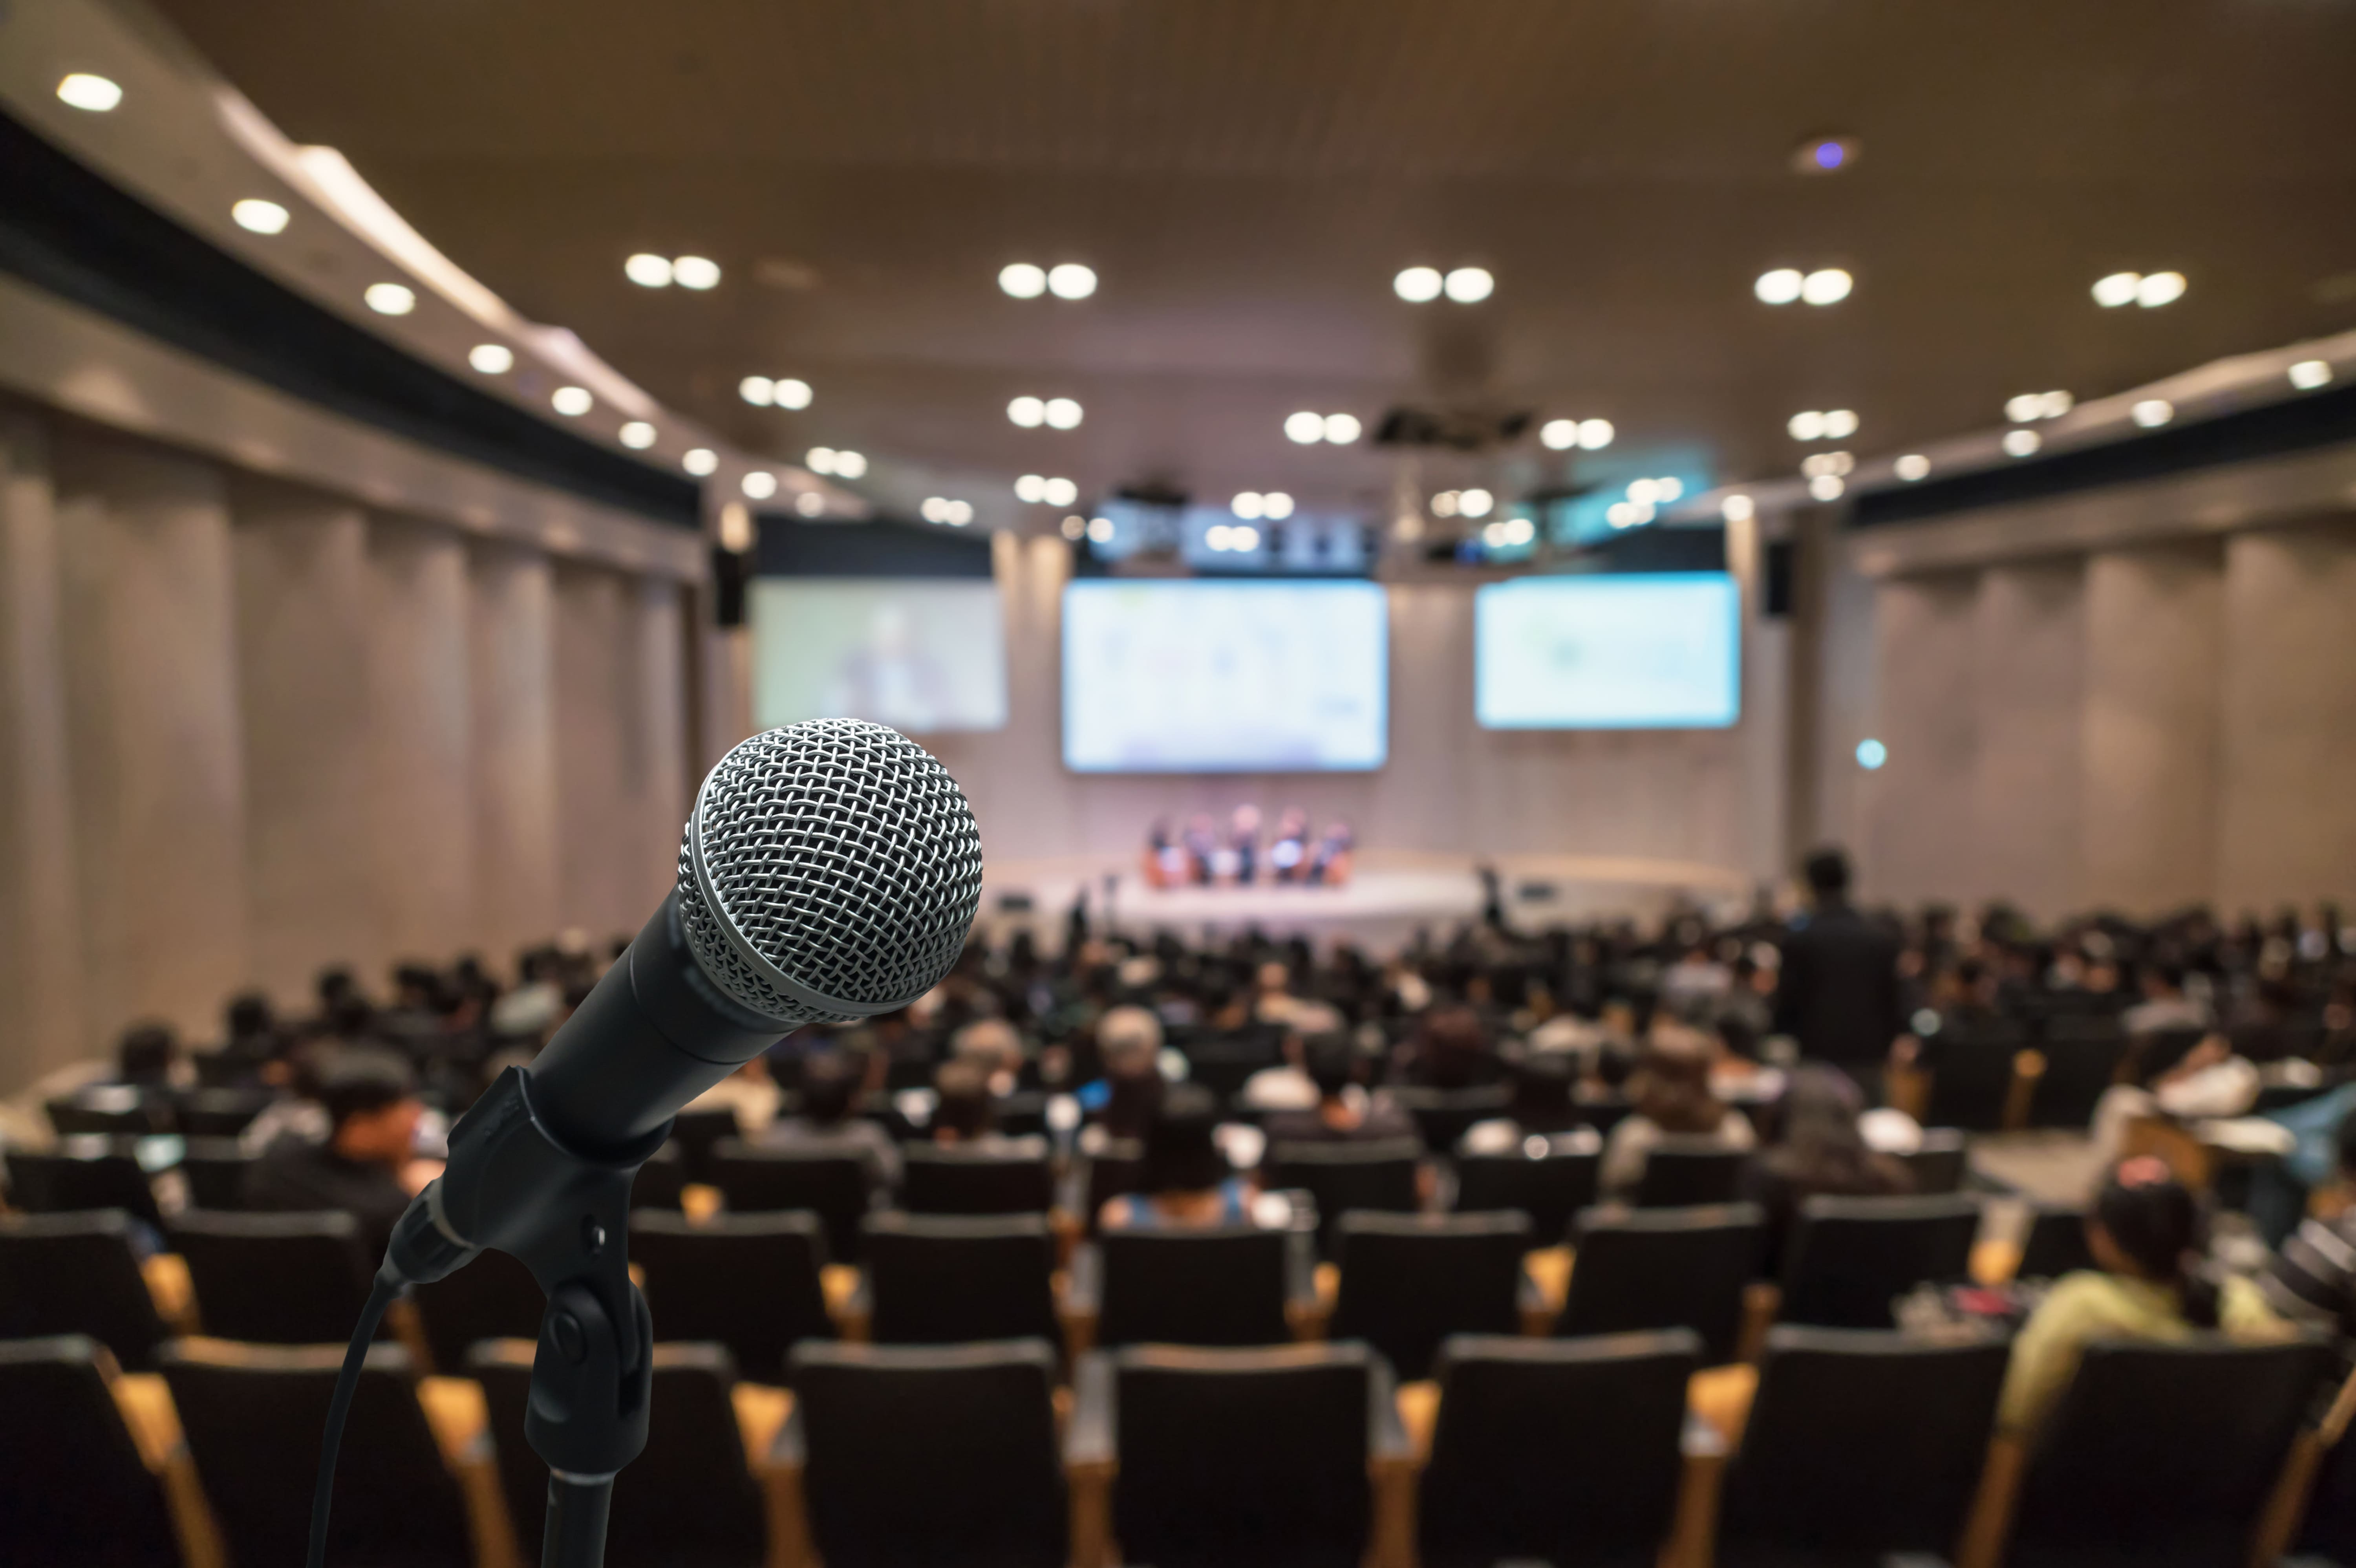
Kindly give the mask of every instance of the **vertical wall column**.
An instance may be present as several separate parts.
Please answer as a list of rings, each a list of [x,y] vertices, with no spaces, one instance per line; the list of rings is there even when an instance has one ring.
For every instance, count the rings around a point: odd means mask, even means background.
[[[2082,780],[2083,899],[2087,903],[2147,915],[2209,898],[2213,891],[2222,593],[2218,544],[2201,542],[2099,553],[2086,560]]]
[[[372,727],[373,763],[369,789],[378,929],[389,953],[441,963],[479,938],[476,916],[474,768],[467,546],[459,535],[434,525],[379,518],[370,520],[368,541],[367,691]]]
[[[2225,913],[2356,896],[2356,816],[2347,807],[2346,791],[2356,779],[2356,656],[2351,655],[2351,615],[2356,605],[2356,529],[2339,524],[2236,534],[2225,545],[2222,590],[2222,640],[2216,896]]]
[[[76,435],[57,443],[78,855],[91,1048],[102,1048],[127,1022],[154,1015],[201,1039],[215,1030],[224,993],[247,978],[246,817],[238,693],[231,532],[220,475],[209,466],[131,441]]]
[[[1877,735],[1888,746],[1888,762],[1862,786],[1866,880],[1871,897],[1902,902],[1969,899],[1987,890],[1976,862],[1975,757],[1978,726],[1973,687],[1977,574],[1944,573],[1893,580],[1880,587],[1876,610],[1879,679]]]
[[[2050,919],[2079,909],[2083,574],[2078,558],[1993,566],[1983,573],[1975,612],[1973,676],[1977,714],[1974,774],[1974,854],[1982,890],[2014,903],[2034,917]]]
[[[559,908],[562,925],[583,928],[599,943],[619,929],[637,929],[626,914],[636,822],[627,811],[628,778],[640,762],[623,754],[630,727],[627,709],[637,700],[637,631],[626,611],[626,583],[613,572],[561,565],[555,575],[555,743],[559,844]]]
[[[690,805],[683,590],[666,578],[645,577],[629,584],[636,634],[631,657],[634,699],[628,709],[624,750],[628,763],[627,814],[637,825],[632,851],[624,868],[622,929],[634,931],[675,881],[678,843]]]
[[[555,733],[553,574],[550,558],[535,551],[486,543],[472,553],[469,655],[473,693],[472,765],[477,940],[487,962],[504,972],[520,947],[547,940],[559,927],[559,871]]]
[[[348,501],[258,480],[236,486],[233,537],[239,693],[242,714],[248,823],[246,839],[252,977],[288,1007],[303,1003],[316,972],[329,964],[368,965],[380,950],[369,783],[373,762],[367,660],[366,519]]]
[[[70,771],[59,534],[46,427],[35,415],[0,412],[0,1087],[29,1080],[78,1057],[84,1045],[80,903],[74,853],[74,795]]]

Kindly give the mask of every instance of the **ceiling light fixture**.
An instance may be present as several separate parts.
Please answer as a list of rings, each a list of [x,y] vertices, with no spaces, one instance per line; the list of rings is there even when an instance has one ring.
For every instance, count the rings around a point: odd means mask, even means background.
[[[1804,442],[1812,442],[1826,436],[1826,416],[1822,412],[1810,410],[1795,413],[1787,422],[1787,432],[1793,439]]]
[[[2175,413],[2174,405],[2166,399],[2152,398],[2138,401],[2130,408],[2130,417],[2137,426],[2147,429],[2157,428],[2166,424],[2173,419]]]
[[[709,259],[694,255],[681,255],[671,262],[672,277],[679,286],[696,291],[705,291],[715,287],[721,280],[722,273],[718,264]]]
[[[738,388],[740,398],[747,403],[756,406],[773,406],[775,400],[775,382],[768,377],[758,375],[748,375],[741,380]]]
[[[1204,536],[1205,547],[1215,553],[1225,553],[1229,550],[1233,531],[1228,524],[1220,523],[1211,525],[1205,529]]]
[[[1044,487],[1046,482],[1044,477],[1033,474],[1024,474],[1014,481],[1013,489],[1018,499],[1027,504],[1036,504],[1044,500]]]
[[[1494,281],[1493,274],[1483,268],[1469,266],[1453,269],[1446,276],[1443,283],[1444,292],[1451,301],[1461,304],[1477,304],[1486,299],[1494,294]]]
[[[2329,384],[2333,379],[2332,368],[2329,362],[2319,359],[2310,359],[2296,362],[2288,367],[2287,377],[2293,387],[2302,391],[2313,391]]]
[[[1751,521],[1757,512],[1754,498],[1746,493],[1737,492],[1727,496],[1721,500],[1720,510],[1722,520],[1731,524]]]
[[[744,496],[754,500],[764,500],[774,497],[778,488],[778,481],[774,474],[766,470],[755,469],[744,474],[739,484]]]
[[[1264,494],[1262,498],[1262,516],[1270,521],[1282,521],[1290,517],[1294,510],[1294,499],[1286,492],[1275,491]]]
[[[1394,291],[1400,299],[1411,303],[1427,303],[1438,298],[1443,287],[1442,276],[1437,269],[1427,266],[1412,266],[1399,272],[1394,278]]]
[[[2039,399],[2039,413],[2044,419],[2057,419],[2068,413],[2074,405],[2074,397],[2068,391],[2053,390],[2042,393]]]
[[[2042,436],[2035,429],[2021,427],[2006,432],[2002,439],[2002,449],[2007,455],[2016,458],[2028,457],[2041,448]]]
[[[1236,517],[1248,520],[1256,520],[1263,516],[1264,499],[1259,492],[1244,491],[1237,494],[1231,499],[1230,510]]]
[[[816,446],[809,449],[805,456],[804,467],[819,476],[832,476],[836,471],[837,453],[833,448],[823,446]]]
[[[1229,549],[1241,553],[1253,551],[1258,548],[1261,542],[1260,531],[1248,524],[1232,526],[1229,530]]]
[[[2133,272],[2118,272],[2102,277],[2092,285],[2092,296],[2097,305],[2104,308],[2117,308],[2135,303],[2141,280],[2140,274]]]
[[[1075,262],[1057,264],[1046,274],[1047,289],[1060,299],[1075,301],[1089,297],[1097,291],[1098,276],[1090,267]]]
[[[1606,511],[1606,521],[1614,530],[1623,530],[1649,523],[1655,517],[1655,509],[1648,503],[1623,499],[1610,506]]]
[[[827,510],[826,497],[820,492],[816,490],[805,490],[798,496],[795,502],[795,510],[803,517],[815,519],[822,515]]]
[[[2187,288],[2187,281],[2181,273],[2169,271],[2144,275],[2137,284],[2136,296],[2136,304],[2145,308],[2157,308],[2172,303],[2183,295]]]
[[[289,209],[277,202],[257,198],[247,198],[234,203],[231,209],[232,219],[239,226],[257,234],[275,235],[284,231],[290,220]]]
[[[1023,395],[1012,399],[1007,406],[1007,416],[1012,423],[1022,428],[1036,428],[1044,422],[1044,403],[1035,396]]]
[[[468,362],[471,368],[482,374],[503,374],[513,368],[514,357],[512,350],[501,343],[483,343],[473,346],[468,354]]]
[[[1569,419],[1557,419],[1547,422],[1541,428],[1539,435],[1542,445],[1552,450],[1567,450],[1578,444],[1579,422]]]
[[[1076,515],[1069,515],[1063,520],[1060,530],[1066,539],[1076,542],[1087,532],[1088,521]]]
[[[1050,505],[1068,507],[1076,501],[1078,491],[1076,484],[1068,478],[1049,478],[1044,482],[1042,492],[1044,500]]]
[[[1300,445],[1309,445],[1320,442],[1324,438],[1325,423],[1323,417],[1312,411],[1299,411],[1288,416],[1284,422],[1284,432],[1289,440]]]
[[[844,449],[835,452],[833,472],[839,477],[849,479],[856,479],[864,476],[868,467],[868,461],[862,454],[854,450]]]
[[[80,110],[96,113],[110,112],[119,105],[123,96],[122,88],[111,80],[92,73],[74,72],[61,78],[56,89],[56,96],[68,105]]]
[[[1828,473],[1815,476],[1808,479],[1807,489],[1812,498],[1820,502],[1829,502],[1840,498],[1845,490],[1845,481],[1841,477]]]
[[[643,421],[626,422],[618,430],[618,438],[625,446],[638,450],[649,449],[657,441],[657,431],[652,424]]]
[[[364,294],[364,301],[373,311],[389,316],[405,316],[414,309],[416,301],[414,292],[400,283],[380,282],[369,285]]]
[[[774,384],[774,399],[776,406],[791,411],[798,411],[809,407],[813,398],[813,391],[809,383],[798,378],[779,378]]]
[[[587,389],[575,385],[564,385],[555,389],[551,397],[551,405],[558,413],[569,417],[576,417],[587,413],[594,405],[594,396]]]
[[[1920,454],[1906,454],[1897,458],[1893,466],[1894,474],[1902,481],[1912,483],[1926,478],[1931,470],[1931,462],[1926,456]]]
[[[1754,283],[1754,295],[1761,302],[1774,306],[1787,305],[1800,299],[1804,283],[1804,275],[1794,268],[1778,268],[1761,274]]]
[[[1834,173],[1844,169],[1854,162],[1859,149],[1858,139],[1849,135],[1823,135],[1810,138],[1794,150],[1791,161],[1792,167],[1798,173],[1814,176]]]
[[[1853,410],[1835,409],[1825,413],[1824,431],[1826,437],[1832,439],[1845,439],[1856,434],[1859,424],[1858,417]]]
[[[1486,516],[1494,505],[1494,496],[1488,490],[1475,488],[1463,490],[1458,494],[1458,509],[1461,514],[1466,517],[1477,519]]]
[[[2041,402],[2040,395],[2036,393],[2021,393],[2008,398],[2005,405],[2005,415],[2008,420],[2017,424],[2031,422],[2040,417]]]
[[[1037,297],[1045,291],[1047,284],[1045,272],[1034,264],[1027,263],[1013,263],[1002,267],[998,276],[999,285],[1003,293],[1017,299],[1029,299]]]
[[[1323,433],[1326,443],[1345,446],[1355,443],[1362,433],[1362,424],[1358,418],[1347,413],[1338,413],[1326,415],[1323,424]]]
[[[681,460],[682,468],[690,474],[698,477],[708,477],[715,471],[718,465],[717,455],[709,448],[696,447],[683,454]]]
[[[1616,432],[1611,421],[1600,418],[1590,418],[1580,422],[1578,430],[1578,445],[1583,450],[1600,450],[1612,444]]]
[[[626,258],[624,268],[626,279],[640,286],[649,288],[669,287],[674,280],[673,263],[666,257],[640,252]]]
[[[1055,398],[1047,401],[1044,411],[1046,424],[1054,429],[1066,431],[1076,428],[1083,421],[1084,412],[1080,403],[1071,398]]]
[[[1088,520],[1086,528],[1087,536],[1091,542],[1101,544],[1111,542],[1115,533],[1115,528],[1111,519],[1100,516]]]
[[[1847,297],[1852,291],[1853,280],[1850,274],[1840,268],[1828,268],[1808,273],[1803,280],[1800,294],[1802,300],[1812,306],[1822,306],[1835,304]]]
[[[1434,517],[1446,518],[1457,515],[1459,504],[1460,493],[1453,490],[1438,492],[1430,499],[1430,509]]]

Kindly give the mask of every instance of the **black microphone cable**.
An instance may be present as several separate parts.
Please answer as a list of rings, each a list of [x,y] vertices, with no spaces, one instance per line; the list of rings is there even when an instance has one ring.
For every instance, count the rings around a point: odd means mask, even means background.
[[[332,1487],[341,1436],[366,1359],[380,1321],[404,1283],[388,1269],[379,1271],[352,1337],[331,1398],[315,1489],[307,1556],[307,1568],[325,1568]]]

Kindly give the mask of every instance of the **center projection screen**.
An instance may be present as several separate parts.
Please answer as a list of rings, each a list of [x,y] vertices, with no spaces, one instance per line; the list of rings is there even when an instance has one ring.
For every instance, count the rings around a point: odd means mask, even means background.
[[[1737,722],[1740,704],[1740,594],[1733,577],[1721,572],[1526,577],[1479,588],[1475,607],[1475,706],[1478,724],[1486,728],[1723,728]]]
[[[1066,765],[1087,772],[1220,772],[1372,770],[1387,757],[1387,613],[1384,589],[1367,582],[1082,581],[1067,584],[1063,599],[1063,731]]]
[[[860,718],[917,734],[999,729],[1007,722],[1007,693],[1000,598],[991,579],[755,577],[747,592],[754,648],[752,693],[755,722],[761,730],[826,716]]]

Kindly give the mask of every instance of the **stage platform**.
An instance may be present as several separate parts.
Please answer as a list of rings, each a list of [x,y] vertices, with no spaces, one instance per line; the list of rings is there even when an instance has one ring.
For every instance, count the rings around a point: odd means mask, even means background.
[[[1283,886],[1150,887],[1136,864],[1076,859],[993,864],[987,868],[980,925],[995,940],[1027,927],[1044,943],[1059,943],[1066,914],[1085,890],[1093,924],[1142,938],[1165,929],[1192,940],[1220,940],[1253,928],[1276,937],[1303,936],[1321,944],[1347,940],[1376,952],[1402,946],[1423,929],[1440,940],[1482,913],[1483,888],[1478,862],[1468,856],[1393,854],[1364,856],[1353,879],[1341,887]],[[1508,918],[1517,928],[1533,929],[1616,916],[1655,917],[1683,898],[1716,908],[1740,908],[1751,895],[1751,881],[1740,871],[1694,863],[1579,856],[1501,856],[1490,861],[1503,879]]]

